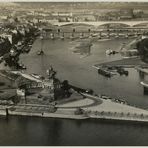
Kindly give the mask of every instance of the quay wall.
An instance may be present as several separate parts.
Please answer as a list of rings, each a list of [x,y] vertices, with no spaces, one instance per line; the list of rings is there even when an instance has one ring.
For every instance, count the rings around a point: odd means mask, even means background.
[[[75,115],[55,113],[40,113],[30,112],[26,112],[10,111],[9,109],[9,115],[22,116],[38,117],[49,118],[55,118],[68,119],[72,119],[76,120],[75,119],[79,120],[92,118],[93,119],[101,119],[121,121],[127,121],[131,122],[129,121],[136,122],[144,122],[148,123],[148,116],[144,116],[138,115],[134,117],[135,116],[127,115],[129,116],[125,115],[121,116],[121,114],[116,113],[118,114],[113,116],[107,115],[97,115],[94,113],[91,114]],[[2,111],[0,111],[0,115],[6,116],[6,111],[4,110]]]
[[[87,119],[88,117],[84,115],[73,115],[67,114],[53,113],[41,113],[29,112],[25,112],[13,111],[9,111],[9,115],[24,116],[28,116],[41,117],[52,118],[56,118],[71,119]]]
[[[4,106],[0,108],[0,115],[5,116],[13,115],[20,116],[34,116],[38,117],[55,118],[72,119],[89,119],[87,118],[100,119],[116,120],[125,121],[132,121],[143,122],[147,122],[148,124],[148,111],[146,110],[140,109],[138,110],[134,107],[130,108],[133,110],[135,109],[135,112],[129,111],[130,112],[121,111],[123,112],[115,111],[103,111],[103,109],[99,110],[92,108],[83,108],[83,114],[79,114],[77,115],[75,114],[76,108],[58,108],[56,112],[53,113],[47,112],[43,110],[36,110],[32,108],[27,110],[24,108],[21,107],[19,110],[19,105],[17,109],[13,110],[12,111],[12,107],[8,106]],[[97,99],[97,97],[95,96],[92,97]],[[93,96],[90,95],[86,95],[91,97]],[[15,106],[14,107],[15,109]]]
[[[10,111],[9,109],[9,115],[22,116],[39,117],[50,118],[54,118],[71,119],[79,119],[77,120],[84,119],[90,119],[88,118],[97,119],[101,119],[112,120],[127,121],[140,122],[144,122],[148,123],[148,115],[138,114],[125,114],[117,113],[113,115],[112,113],[104,112],[102,115],[102,112],[92,111],[94,112],[88,111],[90,112],[85,112],[84,114],[80,115],[69,114],[59,113],[51,113],[35,112],[27,112],[23,111],[25,112],[19,111]],[[0,110],[0,115],[4,116],[8,116],[6,114],[6,110]]]
[[[98,115],[95,113],[96,114],[91,114],[87,115],[91,118],[96,119],[104,119],[113,120],[128,121],[144,122],[147,122],[148,124],[148,116],[144,115],[140,115],[139,113],[139,115],[131,114],[127,115],[127,114],[116,113],[116,115],[112,115],[108,114],[109,115],[105,114],[107,115]]]

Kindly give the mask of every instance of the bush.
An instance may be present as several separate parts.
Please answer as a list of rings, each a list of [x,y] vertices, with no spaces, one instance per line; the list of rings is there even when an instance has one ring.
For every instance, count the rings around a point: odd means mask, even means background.
[[[49,111],[51,113],[52,113],[56,112],[57,108],[54,106],[50,106]]]
[[[82,115],[84,112],[84,110],[80,108],[77,108],[75,112],[73,113],[76,115]]]

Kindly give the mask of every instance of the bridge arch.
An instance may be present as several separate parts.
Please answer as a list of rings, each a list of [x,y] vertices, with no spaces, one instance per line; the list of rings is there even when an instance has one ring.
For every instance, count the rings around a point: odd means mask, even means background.
[[[136,25],[138,25],[144,23],[148,23],[148,21],[100,21],[96,22],[58,22],[52,25],[61,26],[69,25],[72,24],[70,25],[75,24],[80,24],[94,26],[96,27],[107,24],[123,24],[129,26],[127,27],[132,27]]]
[[[108,22],[110,21],[105,22],[101,21],[102,22],[64,22],[58,23],[58,26],[62,26],[60,27],[65,26],[78,25],[82,25],[89,26],[94,27],[92,26],[97,27],[106,25],[115,24],[120,24],[118,25],[122,24],[120,25],[126,25],[124,26],[130,27],[131,25],[125,22],[126,23],[122,22],[110,22],[112,21]]]
[[[147,27],[148,26],[148,22],[140,22],[142,23],[138,23],[132,26],[135,27],[146,26]]]
[[[75,22],[70,22],[72,23],[67,23],[60,25],[61,27],[64,26],[73,26],[71,25],[78,26],[82,26],[80,25],[85,26],[86,26],[90,27],[88,26],[93,27],[95,25],[85,23],[81,23],[77,22],[79,23]]]
[[[116,28],[119,24],[120,26],[118,27],[121,27],[122,24],[122,27],[130,27],[130,25],[125,23],[115,22],[117,23],[109,22],[111,23],[107,22],[98,26],[99,27],[105,26],[109,25],[110,28],[111,26],[114,27],[116,26]]]

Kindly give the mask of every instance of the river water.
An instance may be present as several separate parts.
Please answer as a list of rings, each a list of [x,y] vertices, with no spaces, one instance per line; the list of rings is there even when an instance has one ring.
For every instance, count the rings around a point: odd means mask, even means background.
[[[94,90],[98,94],[105,94],[115,98],[124,99],[130,104],[143,108],[148,109],[148,96],[143,94],[143,88],[140,84],[141,79],[138,72],[133,69],[129,69],[129,76],[115,76],[110,79],[108,79],[100,75],[98,75],[97,70],[92,67],[95,63],[96,64],[103,62],[117,59],[121,59],[121,55],[106,56],[105,51],[107,49],[119,50],[123,42],[128,42],[131,40],[124,39],[120,39],[104,41],[94,42],[91,48],[91,55],[83,58],[81,58],[81,55],[73,53],[72,50],[77,44],[77,41],[63,40],[43,40],[43,48],[45,55],[41,56],[37,56],[37,51],[41,49],[41,42],[38,38],[34,44],[32,49],[29,54],[25,54],[21,56],[21,60],[27,67],[27,73],[36,73],[41,74],[45,76],[47,69],[51,64],[57,72],[57,77],[62,80],[67,79],[70,83],[79,87],[86,88],[90,88]],[[52,119],[21,117],[10,117],[8,120],[0,119],[0,145],[71,145],[117,145],[148,145],[147,136],[148,138],[148,125],[142,125],[138,124],[128,123],[101,122],[97,120],[91,120],[79,121],[64,119]]]

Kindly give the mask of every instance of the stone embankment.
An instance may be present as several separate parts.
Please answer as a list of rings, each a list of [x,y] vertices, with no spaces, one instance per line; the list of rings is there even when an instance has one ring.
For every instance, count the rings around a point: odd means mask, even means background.
[[[11,115],[28,116],[49,117],[55,118],[76,119],[86,119],[90,118],[101,119],[115,120],[144,122],[148,122],[148,111],[146,110],[135,107],[122,102],[116,102],[110,98],[108,99],[104,99],[98,96],[94,96],[83,93],[81,94],[85,97],[83,98],[74,100],[64,103],[55,105],[56,110],[51,111],[51,106],[47,105],[36,105],[32,104],[22,105],[22,104],[14,106],[15,105],[7,106],[0,105],[0,115],[8,116]],[[78,109],[82,111],[81,113],[77,113]]]

